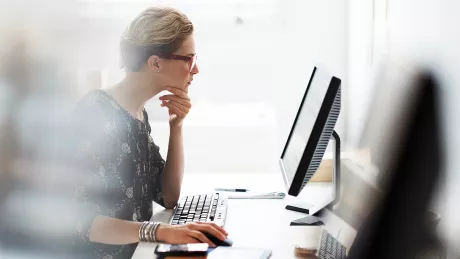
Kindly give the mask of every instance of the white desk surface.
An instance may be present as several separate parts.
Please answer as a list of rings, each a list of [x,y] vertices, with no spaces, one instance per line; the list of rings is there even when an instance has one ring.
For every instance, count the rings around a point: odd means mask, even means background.
[[[287,196],[283,199],[229,199],[225,228],[229,234],[229,238],[233,240],[235,247],[263,248],[272,250],[272,258],[295,259],[294,250],[295,245],[303,241],[302,237],[309,227],[289,226],[291,221],[308,215],[302,213],[286,210],[284,206],[301,201],[313,202],[332,194],[332,185],[328,183],[309,183],[298,197]],[[183,181],[182,196],[199,193],[205,193],[217,187],[226,188],[244,188],[256,191],[285,191],[284,184],[280,174],[249,174],[237,173],[233,174],[186,174]],[[328,222],[326,227],[334,237],[341,227],[342,229],[338,240],[347,245],[353,239],[355,232],[346,223],[335,217],[335,221]],[[155,258],[154,251],[156,244],[140,242],[132,258],[136,259]],[[160,206],[155,206],[152,221],[168,222],[172,214],[172,210],[166,210]],[[344,226],[348,231],[343,230]]]

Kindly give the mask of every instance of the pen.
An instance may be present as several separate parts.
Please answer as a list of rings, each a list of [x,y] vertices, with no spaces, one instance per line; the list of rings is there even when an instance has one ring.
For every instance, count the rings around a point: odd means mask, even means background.
[[[250,190],[246,189],[233,189],[219,188],[215,188],[215,191],[219,191],[234,192],[247,192]]]

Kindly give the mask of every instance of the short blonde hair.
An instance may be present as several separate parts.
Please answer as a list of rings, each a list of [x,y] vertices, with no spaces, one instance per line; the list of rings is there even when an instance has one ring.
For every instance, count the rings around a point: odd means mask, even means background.
[[[138,15],[129,25],[126,29],[121,38],[120,47],[121,53],[122,65],[131,71],[139,71],[145,64],[149,57],[153,55],[164,56],[170,55],[178,49],[189,35],[193,34],[193,25],[186,15],[173,8],[165,7],[153,7],[147,9]]]

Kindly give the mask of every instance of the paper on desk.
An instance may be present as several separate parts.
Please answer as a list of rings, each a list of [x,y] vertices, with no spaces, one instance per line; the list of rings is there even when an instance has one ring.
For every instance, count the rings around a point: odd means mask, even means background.
[[[285,197],[285,193],[281,192],[238,192],[236,193],[226,193],[229,199],[282,199]]]

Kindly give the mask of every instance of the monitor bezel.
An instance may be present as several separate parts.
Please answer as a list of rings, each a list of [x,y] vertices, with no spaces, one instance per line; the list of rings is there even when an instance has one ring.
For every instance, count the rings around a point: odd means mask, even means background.
[[[308,140],[302,156],[293,178],[291,182],[287,171],[286,170],[283,161],[286,150],[291,140],[293,133],[298,121],[300,113],[303,107],[313,79],[317,72],[318,68],[316,65],[313,70],[305,92],[295,118],[289,134],[284,146],[283,151],[279,159],[279,163],[284,182],[289,195],[294,196],[298,196],[301,190],[304,179],[308,169],[308,165],[309,165],[313,156],[328,118],[336,96],[341,86],[341,79],[331,75],[331,79],[322,104],[314,125],[309,139]]]

